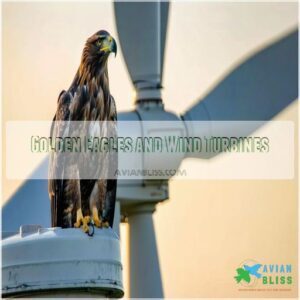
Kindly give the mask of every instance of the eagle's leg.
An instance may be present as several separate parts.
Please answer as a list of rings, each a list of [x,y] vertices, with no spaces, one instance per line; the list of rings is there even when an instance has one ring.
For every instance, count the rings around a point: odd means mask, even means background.
[[[88,232],[89,231],[89,227],[88,224],[89,224],[91,220],[90,216],[87,216],[83,217],[82,210],[81,208],[77,210],[76,219],[76,224],[75,222],[74,227],[79,228],[81,225],[82,223],[82,228],[84,232]]]
[[[82,225],[80,224],[83,223],[83,217],[82,210],[80,207],[77,211],[76,218],[76,224],[75,222],[74,227],[78,228]]]
[[[102,226],[102,221],[99,217],[98,210],[96,206],[93,206],[92,209],[92,216],[94,223],[96,227],[101,228]]]

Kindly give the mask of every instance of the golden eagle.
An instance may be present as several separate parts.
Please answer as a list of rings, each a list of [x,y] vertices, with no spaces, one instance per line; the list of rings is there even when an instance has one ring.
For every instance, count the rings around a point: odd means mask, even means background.
[[[110,93],[107,64],[109,53],[117,53],[117,46],[115,41],[109,33],[104,30],[100,30],[89,38],[86,42],[83,51],[79,68],[71,85],[67,91],[62,91],[59,96],[58,101],[57,110],[53,120],[50,134],[52,139],[65,134],[66,127],[66,123],[72,121],[90,121],[94,122],[109,121],[116,123],[117,115],[115,102]],[[51,204],[51,217],[52,227],[60,227],[64,228],[77,227],[82,227],[85,233],[89,231],[89,223],[91,222],[98,227],[112,227],[114,215],[116,192],[116,179],[100,178],[83,179],[79,173],[80,168],[75,162],[72,166],[73,177],[64,178],[65,170],[71,166],[62,163],[59,159],[59,155],[52,154],[50,158],[49,167],[49,176],[48,187]],[[99,168],[105,168],[109,162],[106,162],[104,166],[99,165]],[[86,166],[89,167],[89,161],[85,161]]]

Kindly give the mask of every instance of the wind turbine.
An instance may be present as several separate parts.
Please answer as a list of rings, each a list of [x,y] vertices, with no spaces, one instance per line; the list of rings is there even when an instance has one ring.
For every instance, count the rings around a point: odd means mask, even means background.
[[[114,2],[117,29],[121,47],[128,70],[136,91],[135,111],[120,113],[118,117],[119,121],[134,120],[138,121],[151,120],[168,120],[177,121],[179,131],[187,125],[185,121],[202,120],[269,120],[298,98],[298,35],[297,31],[292,32],[247,59],[229,74],[208,94],[180,116],[165,110],[161,94],[165,41],[167,29],[169,2]],[[163,297],[163,292],[153,220],[152,215],[158,202],[168,199],[168,180],[123,180],[118,183],[118,198],[120,205],[117,205],[116,216],[127,216],[129,225],[130,273],[130,297]],[[34,223],[49,227],[49,202],[47,194],[47,181],[28,180],[6,205],[3,210],[3,231],[15,231],[20,225]],[[186,134],[195,137],[200,129],[196,127],[186,126]],[[35,214],[30,208],[34,206],[41,214]],[[173,163],[177,168],[182,159]],[[13,212],[16,216],[16,220],[10,220]],[[40,169],[48,168],[45,162]]]
[[[134,120],[147,121],[152,120],[177,121],[178,127],[173,129],[180,131],[181,122],[184,128],[184,121],[207,120],[254,120],[265,121],[269,120],[297,98],[297,43],[297,32],[292,33],[286,37],[250,58],[232,72],[210,93],[187,111],[181,117],[165,110],[161,94],[163,71],[165,42],[167,29],[169,2],[118,2],[114,4],[117,29],[121,47],[130,76],[136,92],[135,110],[131,112],[121,113],[118,117],[120,121]],[[130,269],[130,297],[152,297],[159,298],[163,297],[163,291],[159,266],[158,255],[152,215],[158,202],[166,200],[168,196],[168,180],[161,180],[146,181],[141,180],[136,182],[120,181],[118,187],[118,196],[121,206],[121,214],[128,216],[129,229]],[[187,122],[186,127],[188,136],[195,136],[203,129],[192,127]],[[181,160],[173,164],[178,168]],[[147,129],[142,128],[144,134]]]

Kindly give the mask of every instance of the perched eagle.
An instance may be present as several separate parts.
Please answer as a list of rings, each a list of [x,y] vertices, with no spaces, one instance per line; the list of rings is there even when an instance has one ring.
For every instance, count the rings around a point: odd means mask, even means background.
[[[52,227],[60,227],[65,228],[76,227],[78,228],[82,226],[84,232],[89,232],[89,223],[91,222],[98,227],[112,227],[114,215],[116,192],[116,179],[102,178],[81,178],[79,163],[83,164],[88,168],[96,163],[89,160],[74,162],[71,165],[60,159],[59,154],[51,154],[49,165],[49,178],[48,187],[51,204],[51,217]],[[57,108],[53,121],[50,134],[52,139],[68,134],[68,127],[71,121],[90,121],[94,122],[109,121],[116,123],[117,115],[115,102],[110,93],[109,86],[107,63],[110,53],[116,53],[117,49],[116,42],[108,32],[104,30],[100,30],[89,38],[86,42],[83,51],[79,68],[71,85],[67,91],[62,91],[59,96]],[[117,163],[115,162],[107,161],[102,165],[99,163],[97,168],[107,168],[109,163]],[[74,173],[72,178],[63,177],[67,170]]]

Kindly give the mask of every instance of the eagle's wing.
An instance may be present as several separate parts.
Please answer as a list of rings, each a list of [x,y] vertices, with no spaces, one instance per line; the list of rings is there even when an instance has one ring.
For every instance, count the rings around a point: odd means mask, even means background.
[[[52,152],[50,156],[49,165],[49,173],[48,190],[51,203],[51,219],[52,227],[62,227],[63,209],[64,183],[62,179],[64,170],[64,165],[62,162],[62,157],[59,152]],[[72,97],[69,92],[63,91],[59,94],[57,110],[52,123],[50,134],[51,138],[55,141],[55,137],[63,137],[67,129],[67,122],[62,122],[68,120],[70,116],[70,111],[69,109]]]
[[[83,169],[82,165],[87,164],[87,160],[82,161],[80,160],[73,164],[67,163],[60,152],[51,153],[49,165],[49,182],[48,186],[51,203],[52,227],[72,227],[76,220],[76,209],[82,207],[83,215],[89,215],[89,204],[87,200],[91,197],[92,191],[96,188],[97,192],[95,196],[98,208],[103,208],[102,213],[103,221],[107,221],[112,228],[113,222],[115,205],[117,181],[116,179],[80,179],[79,171]],[[89,120],[89,113],[95,110],[95,103],[90,101],[85,86],[74,91],[74,96],[69,92],[63,91],[59,96],[57,112],[52,122],[51,133],[51,138],[68,136],[69,131],[71,126],[69,121],[85,120]],[[109,129],[109,136],[117,138],[117,115],[115,102],[112,96],[106,111],[102,108],[99,114],[104,114],[103,118],[110,122]],[[108,174],[112,174],[111,170],[117,170],[117,152],[113,155],[109,155],[107,160],[99,166],[101,170],[109,168]],[[70,174],[71,171],[74,179],[63,179],[65,174]],[[77,173],[79,177],[74,177]],[[81,158],[85,158],[82,154]],[[92,169],[96,167],[88,167]]]
[[[114,214],[116,197],[117,185],[117,178],[107,179],[105,200],[104,207],[104,220],[109,222],[110,227],[113,227]],[[117,112],[114,98],[111,95],[110,100],[110,107],[108,117],[108,121],[110,121],[109,129],[110,133],[108,134],[116,140],[117,136]],[[114,152],[109,155],[108,165],[110,176],[115,175],[118,165],[118,152]]]

